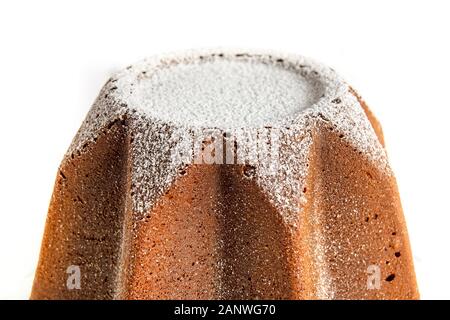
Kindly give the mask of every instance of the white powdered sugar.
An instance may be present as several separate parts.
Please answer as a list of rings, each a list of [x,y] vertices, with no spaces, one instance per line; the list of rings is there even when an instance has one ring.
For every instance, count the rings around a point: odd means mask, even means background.
[[[192,52],[181,55],[168,55],[145,60],[114,75],[102,90],[68,151],[68,157],[80,152],[109,124],[118,119],[126,119],[131,137],[129,160],[131,171],[131,183],[132,205],[136,214],[143,217],[177,178],[184,169],[196,161],[198,147],[225,137],[223,151],[233,153],[231,158],[227,153],[225,158],[250,167],[251,177],[265,192],[268,198],[279,210],[288,224],[295,227],[302,205],[306,201],[302,192],[306,178],[309,151],[312,144],[312,134],[315,126],[325,123],[344,135],[344,139],[375,163],[386,173],[390,174],[385,152],[357,99],[349,90],[348,85],[329,68],[302,57],[270,53],[221,51]]]
[[[300,111],[309,107],[318,100],[323,90],[318,81],[304,77],[299,77],[296,71],[287,69],[280,63],[276,64],[250,60],[204,59],[185,64],[178,64],[142,73],[136,82],[132,79],[126,82],[122,92],[133,91],[127,100],[129,104],[137,107],[150,116],[165,122],[173,122],[179,125],[187,125],[204,128],[242,128],[280,125],[288,119],[295,117]]]

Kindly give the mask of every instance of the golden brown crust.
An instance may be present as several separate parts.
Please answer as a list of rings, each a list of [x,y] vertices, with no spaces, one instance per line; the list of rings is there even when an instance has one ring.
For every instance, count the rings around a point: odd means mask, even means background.
[[[339,299],[418,299],[418,294],[408,236],[396,184],[395,178],[380,171],[363,155],[346,142],[344,137],[324,126],[315,133],[314,146],[312,153],[313,160],[310,174],[313,175],[311,189],[311,207],[305,213],[305,219],[309,220],[312,230],[319,235],[318,240],[312,239],[313,250],[321,245],[324,253],[324,259],[316,263],[316,270],[323,268],[330,281],[330,288],[333,294],[330,298]],[[368,271],[369,266],[379,267],[381,272],[381,285],[379,289],[367,289]]]
[[[58,173],[50,205],[43,239],[38,267],[35,276],[31,299],[111,299],[114,295],[116,278],[123,224],[124,204],[126,192],[126,166],[127,148],[125,123],[116,120],[105,133],[100,135],[95,143],[86,146],[82,153],[62,163]],[[66,284],[69,275],[66,271],[69,266],[79,266],[81,275],[81,289],[69,290]]]

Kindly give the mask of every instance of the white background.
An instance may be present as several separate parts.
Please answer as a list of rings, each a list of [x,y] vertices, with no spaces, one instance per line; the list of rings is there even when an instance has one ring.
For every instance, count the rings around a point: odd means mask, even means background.
[[[1,117],[0,198],[0,298],[28,298],[37,261],[48,205],[58,165],[96,95],[110,73],[149,55],[192,48],[219,47],[271,49],[310,56],[333,67],[362,94],[383,125],[389,156],[397,177],[410,236],[421,298],[450,298],[449,255],[450,229],[449,189],[450,173],[449,138],[450,12],[449,1],[272,1],[121,1],[2,1],[0,5],[0,103]]]

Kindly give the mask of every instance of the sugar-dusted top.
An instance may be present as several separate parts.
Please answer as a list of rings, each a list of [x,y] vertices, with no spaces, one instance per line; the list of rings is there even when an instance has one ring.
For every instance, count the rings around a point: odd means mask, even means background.
[[[139,74],[128,74],[131,79],[134,75],[135,79],[124,85],[124,92],[129,92],[132,83],[134,88],[127,98],[128,103],[139,108],[150,116],[163,121],[199,127],[231,128],[242,127],[279,126],[294,118],[298,113],[314,104],[323,94],[323,85],[318,79],[302,73],[289,65],[278,62],[269,62],[256,58],[246,59],[214,58],[216,59],[194,59],[188,62],[175,63],[166,67],[145,70]]]
[[[299,56],[265,53],[250,53],[205,50],[201,52],[189,52],[182,55],[168,55],[150,58],[129,67],[114,76],[115,82],[113,95],[132,109],[137,110],[154,120],[186,127],[207,128],[255,128],[267,126],[277,127],[288,126],[307,109],[323,101],[328,102],[347,89],[347,85],[332,70],[303,57]]]

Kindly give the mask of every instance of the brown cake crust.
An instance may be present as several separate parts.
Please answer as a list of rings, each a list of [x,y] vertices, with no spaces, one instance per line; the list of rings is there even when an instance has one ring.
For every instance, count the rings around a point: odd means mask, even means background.
[[[312,207],[304,216],[313,233],[319,233],[323,249],[323,263],[327,268],[327,275],[331,280],[335,299],[415,299],[419,297],[417,289],[409,242],[395,178],[384,174],[366,159],[354,148],[342,142],[342,136],[323,125],[318,131],[315,141],[310,175]],[[377,289],[367,289],[368,266],[379,266],[381,273],[381,287]]]
[[[110,299],[114,297],[117,275],[120,271],[120,249],[123,236],[123,226],[127,188],[126,180],[127,142],[127,131],[123,121],[117,120],[104,129],[94,143],[85,146],[83,151],[62,163],[59,169],[49,209],[38,266],[30,299]],[[67,268],[72,265],[79,266],[81,270],[81,289],[69,290],[66,284],[68,277]]]

